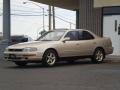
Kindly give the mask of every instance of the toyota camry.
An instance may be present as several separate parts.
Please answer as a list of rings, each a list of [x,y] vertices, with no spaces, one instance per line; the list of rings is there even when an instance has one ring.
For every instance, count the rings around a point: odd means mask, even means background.
[[[113,53],[113,49],[111,40],[107,37],[100,37],[96,35],[90,31],[88,30],[80,29],[78,30],[52,30],[45,33],[39,38],[35,41],[22,43],[13,45],[7,47],[4,52],[4,56],[6,60],[14,62],[15,64],[20,66],[24,66],[28,63],[40,63],[40,62],[44,65],[48,66],[52,66],[55,65],[56,61],[61,60],[66,60],[69,62],[73,61],[80,58],[90,58],[92,62],[97,63],[102,63],[106,55],[111,54]],[[70,59],[67,59],[68,57]],[[65,57],[66,59],[64,59]]]

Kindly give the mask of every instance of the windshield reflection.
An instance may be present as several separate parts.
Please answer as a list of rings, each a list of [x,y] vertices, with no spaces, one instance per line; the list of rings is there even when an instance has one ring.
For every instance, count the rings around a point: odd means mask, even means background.
[[[62,37],[64,35],[65,31],[50,31],[45,33],[41,36],[41,37],[36,40],[38,41],[59,41]]]

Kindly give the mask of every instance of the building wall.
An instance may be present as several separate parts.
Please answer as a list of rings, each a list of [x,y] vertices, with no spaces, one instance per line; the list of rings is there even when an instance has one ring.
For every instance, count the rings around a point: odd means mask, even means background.
[[[101,7],[114,6],[120,6],[120,0],[94,0],[94,7]]]
[[[80,28],[87,29],[88,29],[100,36],[102,36],[102,25],[103,21],[102,14],[102,8],[94,8],[94,1],[92,0],[79,0],[79,10],[80,10],[79,14],[80,12],[79,16],[80,14],[79,18],[80,24]]]

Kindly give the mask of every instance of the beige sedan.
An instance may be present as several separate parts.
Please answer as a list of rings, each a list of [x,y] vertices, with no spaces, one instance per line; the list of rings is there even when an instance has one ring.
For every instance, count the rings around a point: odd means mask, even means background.
[[[5,59],[11,61],[20,66],[24,66],[28,63],[37,63],[42,62],[42,64],[48,66],[52,66],[59,60],[68,60],[68,62],[72,62],[77,59],[82,58],[91,58],[91,61],[95,63],[101,63],[104,59],[107,54],[112,54],[113,52],[112,42],[111,42],[110,38],[105,38],[107,37],[102,38],[98,36],[87,30],[79,29],[81,30],[55,30],[47,32],[40,37],[37,41],[28,42],[17,44],[10,46],[7,47],[4,53],[4,55]]]

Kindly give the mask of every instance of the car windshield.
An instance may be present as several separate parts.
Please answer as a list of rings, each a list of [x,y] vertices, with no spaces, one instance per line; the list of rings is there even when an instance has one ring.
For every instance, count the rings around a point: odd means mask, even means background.
[[[65,32],[66,31],[50,31],[44,34],[39,38],[38,39],[37,41],[57,41],[61,39]]]

